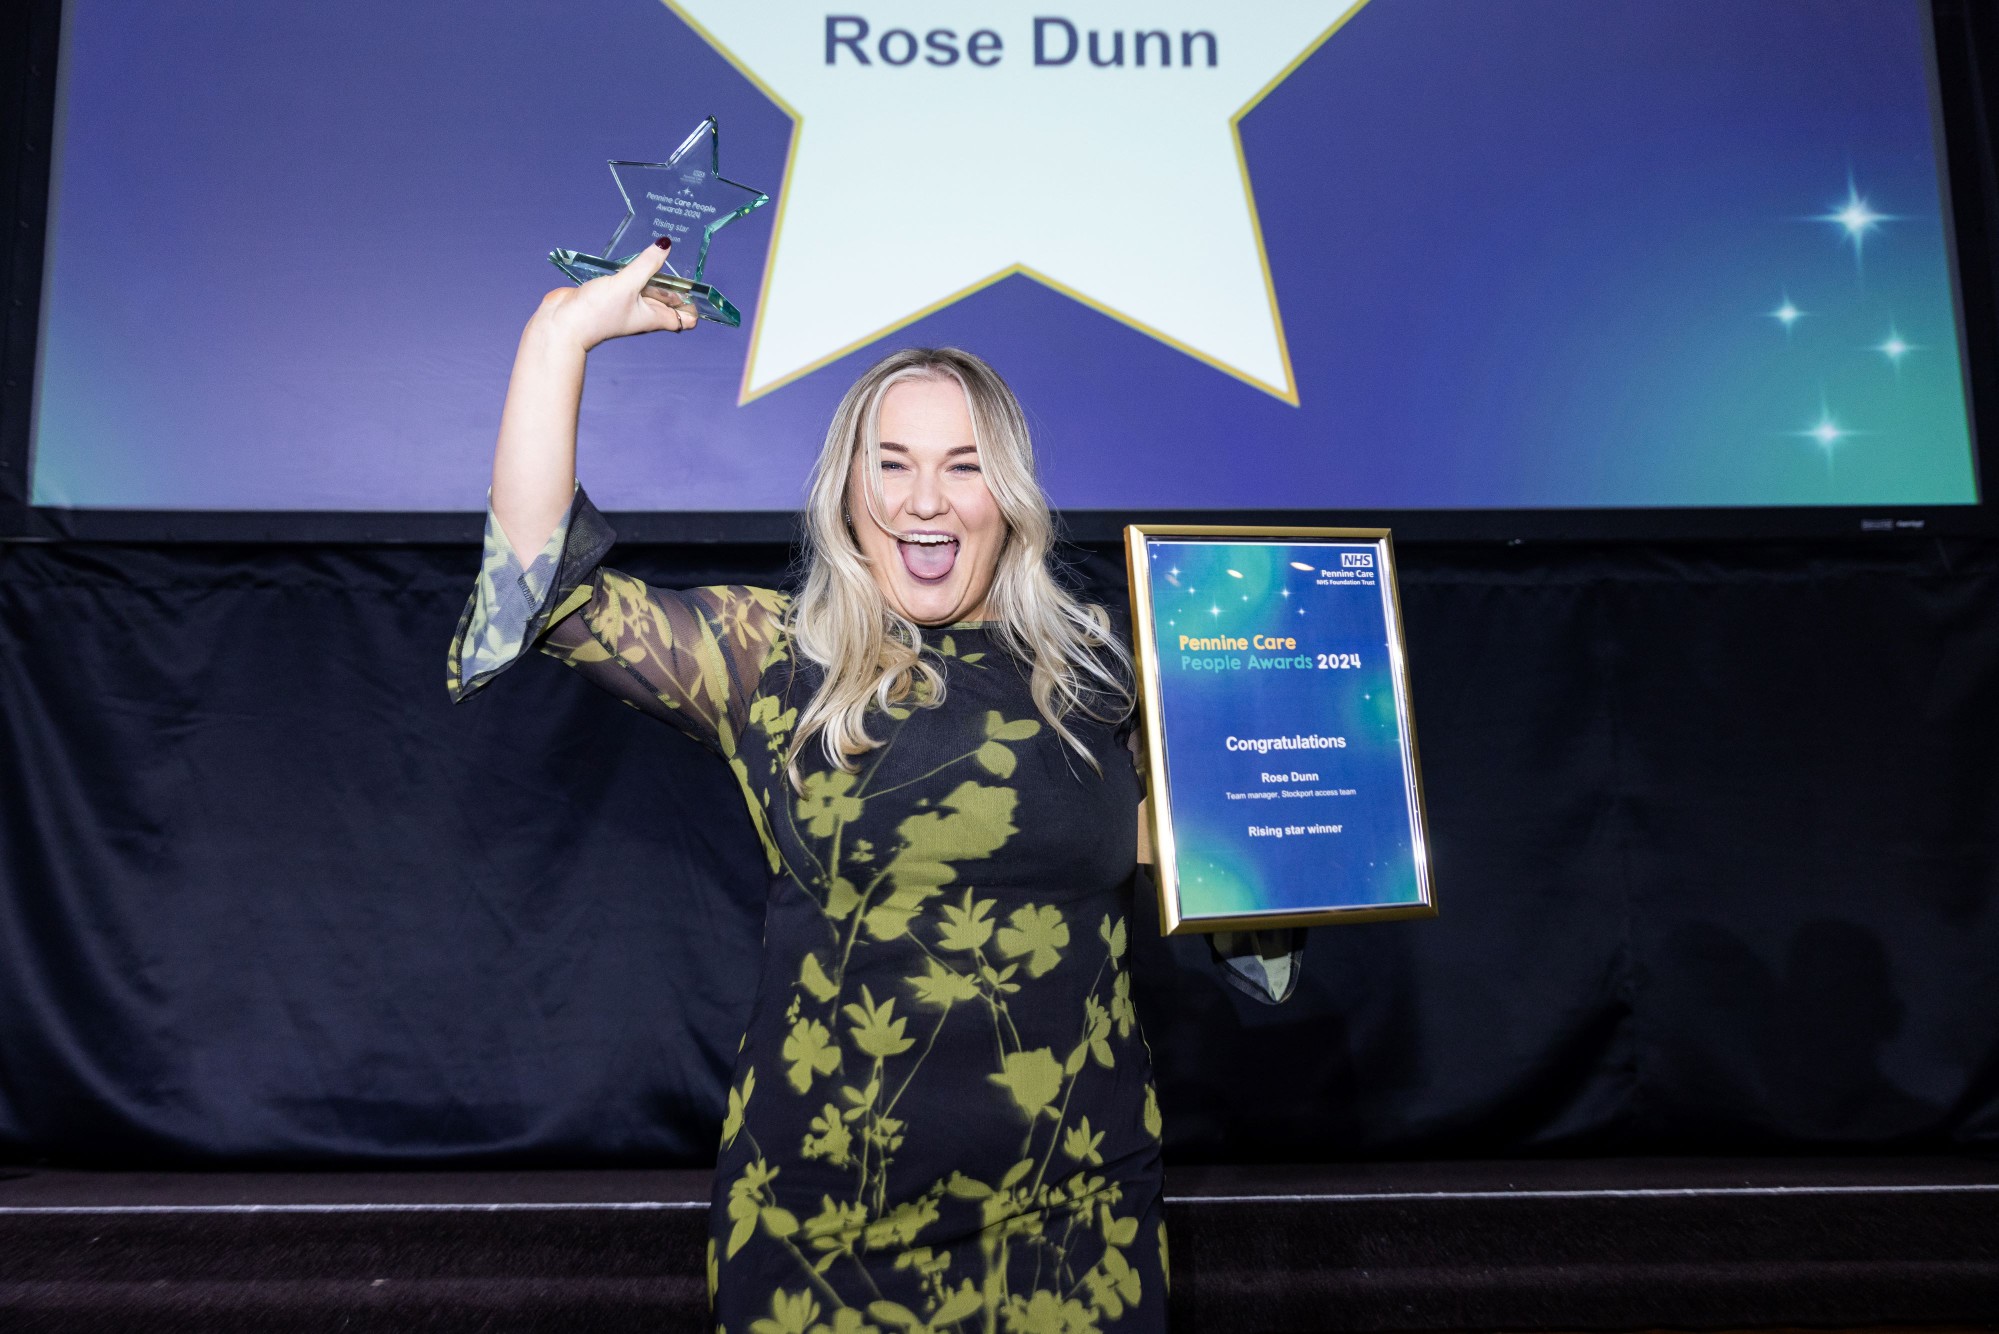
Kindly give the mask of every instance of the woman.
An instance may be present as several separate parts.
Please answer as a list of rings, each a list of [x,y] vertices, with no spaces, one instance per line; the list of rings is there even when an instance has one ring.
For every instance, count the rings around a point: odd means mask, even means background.
[[[1165,1327],[1166,1243],[1160,1200],[1160,1119],[1125,968],[1140,786],[1123,739],[1131,709],[1127,661],[1101,609],[1081,605],[1049,576],[1050,523],[1017,401],[983,361],[950,349],[897,352],[865,373],[838,407],[812,480],[806,514],[806,580],[797,596],[748,587],[660,591],[599,565],[612,536],[573,478],[575,424],[587,349],[612,336],[693,328],[694,316],[644,288],[665,254],[650,250],[617,274],[549,294],[523,334],[499,435],[482,577],[452,647],[451,692],[461,699],[537,645],[634,705],[717,749],[740,782],[771,866],[763,974],[728,1097],[711,1219],[709,1273],[718,1326],[735,1334],[852,1334],[866,1330],[1158,1330]]]

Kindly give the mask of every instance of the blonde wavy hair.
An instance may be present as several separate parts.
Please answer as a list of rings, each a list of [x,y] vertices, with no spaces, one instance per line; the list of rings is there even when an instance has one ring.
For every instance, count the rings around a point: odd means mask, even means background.
[[[824,670],[823,680],[802,712],[789,749],[788,768],[794,787],[800,783],[798,758],[815,736],[831,764],[849,773],[857,769],[856,757],[883,744],[867,731],[867,710],[895,705],[935,707],[945,699],[947,683],[935,651],[926,651],[922,627],[896,611],[883,596],[847,519],[849,478],[856,453],[865,456],[866,497],[852,497],[855,523],[882,514],[879,422],[882,404],[890,388],[909,380],[954,381],[965,394],[982,472],[1006,526],[986,609],[1001,645],[1031,667],[1030,693],[1043,720],[1094,769],[1100,766],[1068,723],[1074,715],[1118,723],[1132,711],[1131,662],[1102,607],[1083,603],[1059,585],[1052,568],[1054,521],[1036,476],[1029,428],[1017,399],[1000,375],[980,358],[956,348],[911,348],[877,361],[849,389],[835,410],[811,478],[804,517],[803,587],[790,606],[788,631],[799,654]]]

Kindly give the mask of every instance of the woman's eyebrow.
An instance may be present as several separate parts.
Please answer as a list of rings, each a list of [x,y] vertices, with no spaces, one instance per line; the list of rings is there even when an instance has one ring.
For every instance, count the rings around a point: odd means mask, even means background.
[[[976,445],[963,445],[949,448],[943,457],[950,458],[965,454],[976,454],[978,450]],[[906,455],[910,452],[908,447],[898,442],[884,440],[879,443],[879,448],[883,451],[891,451]]]

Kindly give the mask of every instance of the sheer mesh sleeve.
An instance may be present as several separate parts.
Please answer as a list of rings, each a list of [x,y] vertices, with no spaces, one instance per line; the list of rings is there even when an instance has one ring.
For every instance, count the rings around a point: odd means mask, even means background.
[[[466,699],[537,646],[641,711],[666,722],[731,758],[764,670],[781,652],[786,597],[775,590],[732,586],[663,591],[600,564],[615,535],[580,487],[569,512],[535,558],[524,565],[489,512],[480,577],[461,620],[449,654],[448,684],[453,700]]]
[[[520,659],[552,622],[576,608],[584,598],[584,583],[611,547],[615,533],[578,486],[569,510],[533,559],[523,563],[488,506],[481,566],[475,587],[460,618],[447,656],[447,689],[453,702],[463,702]]]
[[[732,759],[765,668],[781,654],[786,595],[774,590],[741,586],[717,586],[675,591],[657,589],[615,570],[600,568],[575,612],[552,626],[541,648],[638,709],[671,724]]]

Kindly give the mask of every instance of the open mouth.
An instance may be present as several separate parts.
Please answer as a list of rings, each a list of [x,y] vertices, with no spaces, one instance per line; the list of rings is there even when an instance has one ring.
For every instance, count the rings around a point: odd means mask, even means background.
[[[905,568],[911,577],[922,583],[937,583],[948,577],[954,567],[960,545],[958,539],[946,533],[917,531],[898,534],[898,545]]]

